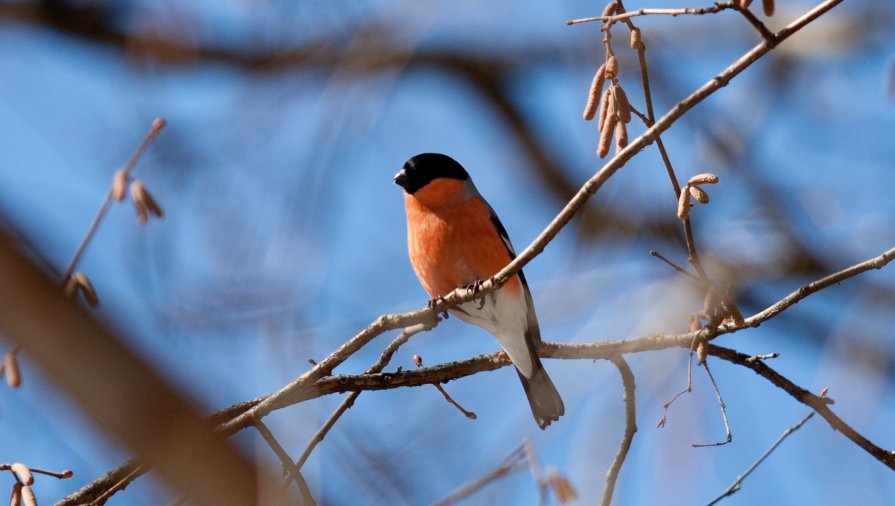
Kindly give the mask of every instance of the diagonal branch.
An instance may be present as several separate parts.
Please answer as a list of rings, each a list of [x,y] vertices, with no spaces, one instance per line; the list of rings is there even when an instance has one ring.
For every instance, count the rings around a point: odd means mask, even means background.
[[[307,483],[302,474],[298,466],[293,463],[291,458],[263,421],[257,419],[255,426],[262,437],[281,462],[284,470],[296,485],[301,495],[301,504],[316,506],[316,502],[311,493]]]
[[[750,474],[791,434],[799,429],[810,419],[815,415],[814,411],[810,412],[797,423],[793,426],[786,429],[771,446],[771,447],[762,454],[743,474],[739,475],[733,484],[707,504],[706,506],[712,506],[724,498],[732,495],[739,490],[744,479]]]
[[[341,416],[353,405],[361,391],[355,391],[350,394],[336,409],[312,438],[295,463],[295,466],[300,469],[308,459],[311,453],[315,448],[324,438]],[[406,329],[390,343],[382,353],[379,360],[367,370],[367,374],[376,373],[380,373],[390,361],[395,352],[414,335],[419,332],[429,330],[427,326],[419,324]]]

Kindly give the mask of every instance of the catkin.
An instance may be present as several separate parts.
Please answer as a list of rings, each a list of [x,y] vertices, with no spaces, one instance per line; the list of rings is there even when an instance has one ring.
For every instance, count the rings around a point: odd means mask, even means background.
[[[709,195],[703,190],[697,186],[688,186],[690,195],[701,204],[706,204],[710,202]]]
[[[600,98],[600,95],[605,82],[605,62],[598,69],[593,78],[589,92],[587,102],[583,114],[584,120],[588,121],[592,120],[596,112]]]
[[[614,85],[612,88],[620,121],[624,123],[629,123],[631,120],[631,106],[624,91],[620,85]]]
[[[685,187],[680,193],[679,197],[677,213],[678,217],[682,220],[686,220],[689,215],[690,199],[690,195],[688,190]]]
[[[688,185],[714,184],[718,182],[719,180],[718,176],[710,173],[703,173],[691,177],[688,181]]]

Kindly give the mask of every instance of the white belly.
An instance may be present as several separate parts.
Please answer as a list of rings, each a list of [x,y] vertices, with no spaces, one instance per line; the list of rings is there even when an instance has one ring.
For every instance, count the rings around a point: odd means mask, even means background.
[[[484,296],[484,299],[477,299],[457,306],[463,311],[450,310],[451,314],[468,323],[481,327],[493,335],[505,351],[518,370],[526,377],[531,377],[533,366],[531,359],[531,354],[525,336],[527,328],[527,307],[523,298],[518,298],[498,290]]]

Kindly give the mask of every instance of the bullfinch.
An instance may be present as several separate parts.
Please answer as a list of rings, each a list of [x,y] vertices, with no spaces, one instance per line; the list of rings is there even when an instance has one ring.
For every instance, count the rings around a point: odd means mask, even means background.
[[[409,256],[414,270],[423,287],[433,299],[444,296],[459,287],[473,287],[496,274],[516,256],[506,231],[492,208],[481,196],[466,170],[456,161],[443,154],[425,153],[410,158],[394,178],[395,183],[403,187],[408,231]],[[537,349],[541,340],[539,326],[528,285],[523,273],[520,271],[497,290],[486,294],[483,299],[468,301],[448,311],[457,318],[485,329],[495,337],[514,365],[521,381],[537,424],[543,429],[564,414],[563,401],[537,355]]]

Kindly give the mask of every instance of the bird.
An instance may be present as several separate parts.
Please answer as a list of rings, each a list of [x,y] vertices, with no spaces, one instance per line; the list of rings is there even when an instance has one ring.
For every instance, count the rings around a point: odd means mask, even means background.
[[[517,256],[505,229],[494,210],[481,195],[463,165],[446,155],[437,153],[423,153],[409,158],[394,178],[394,182],[403,188],[407,225],[408,251],[412,266],[422,286],[434,301],[461,287],[476,290],[482,282],[496,274]],[[450,314],[465,322],[481,327],[494,336],[514,365],[522,384],[537,425],[543,430],[565,413],[563,401],[537,354],[537,350],[541,341],[540,330],[530,291],[524,275],[521,270],[499,288],[476,300],[469,301],[448,310]]]

